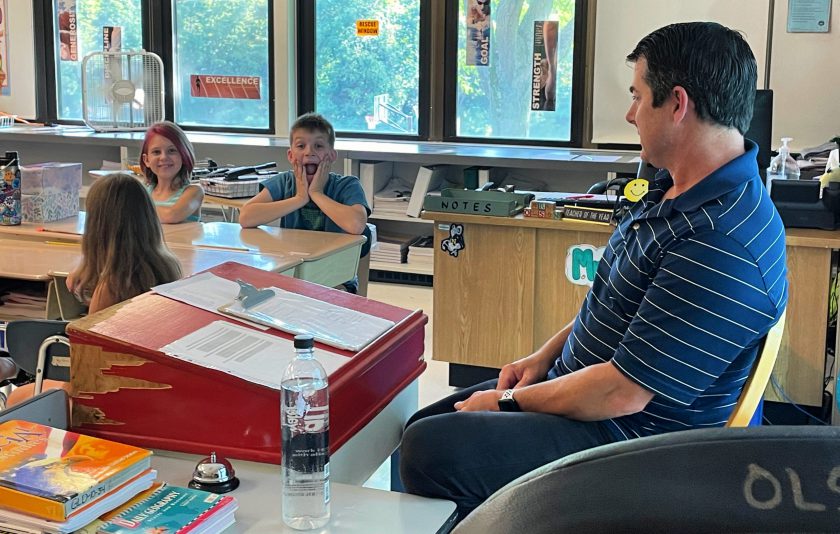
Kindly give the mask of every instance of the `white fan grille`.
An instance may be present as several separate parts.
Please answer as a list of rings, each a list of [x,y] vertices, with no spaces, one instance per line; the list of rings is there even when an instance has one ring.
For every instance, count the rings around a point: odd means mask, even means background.
[[[163,93],[163,66],[160,57],[153,53],[142,51],[126,51],[124,52],[94,52],[87,55],[82,64],[83,119],[86,124],[97,131],[144,130],[154,123],[164,119]]]

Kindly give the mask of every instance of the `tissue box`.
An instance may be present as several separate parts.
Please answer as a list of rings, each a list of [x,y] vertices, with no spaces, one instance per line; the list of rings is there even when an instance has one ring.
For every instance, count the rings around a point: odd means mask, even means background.
[[[60,192],[76,192],[77,198],[82,185],[82,163],[62,163],[50,162],[30,165],[21,166],[21,190],[24,195],[54,194]]]
[[[60,191],[35,195],[22,194],[21,198],[22,218],[24,222],[44,223],[71,217],[77,216],[79,209],[79,190]]]
[[[51,162],[29,165],[21,167],[21,208],[23,221],[41,223],[54,221],[78,215],[80,193],[82,182],[82,163],[57,163]]]

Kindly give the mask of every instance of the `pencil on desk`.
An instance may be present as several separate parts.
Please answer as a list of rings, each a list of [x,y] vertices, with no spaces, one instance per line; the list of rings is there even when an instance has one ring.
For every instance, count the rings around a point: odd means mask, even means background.
[[[217,245],[197,244],[199,245],[194,245],[198,248],[203,248],[212,249],[233,251],[246,252],[255,252],[252,249],[245,247],[221,246]]]
[[[46,244],[51,245],[69,246],[73,246],[77,247],[81,245],[81,243],[80,242],[58,241],[45,241]]]

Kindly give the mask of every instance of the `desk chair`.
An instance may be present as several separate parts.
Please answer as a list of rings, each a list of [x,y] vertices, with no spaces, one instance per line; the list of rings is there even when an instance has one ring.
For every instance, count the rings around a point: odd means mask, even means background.
[[[805,519],[793,502],[776,512],[760,514],[762,505],[751,501],[744,484],[754,476],[756,489],[762,484],[777,488],[767,477],[755,475],[752,464],[771,471],[783,482],[787,481],[786,452],[800,457],[802,463],[818,463],[826,470],[823,474],[811,472],[811,484],[820,486],[824,495],[831,495],[827,523],[840,524],[840,497],[825,484],[830,471],[840,480],[840,474],[832,471],[834,462],[805,447],[799,452],[795,435],[799,426],[763,434],[768,427],[752,428],[758,434],[743,434],[744,429],[733,428],[751,426],[780,349],[786,316],[784,312],[761,342],[759,352],[737,402],[726,424],[727,429],[690,430],[610,444],[571,455],[530,472],[499,490],[458,525],[453,534],[517,532],[526,526],[529,533],[572,531],[599,532],[630,531],[659,532],[742,532],[787,531],[792,529],[773,523],[783,514],[793,525]],[[840,428],[827,437],[815,436],[819,448],[831,448],[829,436],[840,437]],[[794,530],[804,532],[810,531],[797,526]],[[745,492],[738,497],[737,492],[742,486]],[[840,450],[832,455],[840,460]],[[749,460],[755,451],[757,460]],[[783,491],[797,491],[790,486]]]
[[[51,389],[19,403],[14,406],[4,410],[0,410],[0,423],[10,420],[23,420],[33,422],[52,427],[66,430],[69,426],[68,393],[62,389]]]
[[[66,321],[38,320],[17,320],[9,322],[6,326],[6,339],[9,353],[19,368],[35,376],[35,396],[42,392],[44,378],[66,381],[70,381],[69,341],[65,335]]]
[[[486,534],[516,532],[543,534],[562,532],[836,532],[840,521],[840,495],[835,491],[840,463],[840,428],[813,426],[765,426],[746,428],[720,428],[683,431],[615,443],[573,454],[530,472],[499,490],[454,528],[453,534]]]
[[[765,390],[769,381],[780,347],[785,325],[786,315],[786,310],[761,342],[759,352],[737,402],[726,424],[727,427],[760,426],[760,416],[757,425],[750,425],[760,405]]]

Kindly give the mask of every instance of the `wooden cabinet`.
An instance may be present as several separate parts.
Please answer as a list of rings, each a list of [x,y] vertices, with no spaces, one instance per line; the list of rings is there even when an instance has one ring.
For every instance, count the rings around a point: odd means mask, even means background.
[[[518,217],[507,218],[425,212],[424,217],[434,221],[435,259],[433,355],[435,360],[478,367],[497,368],[533,351],[576,316],[589,287],[573,283],[565,270],[570,247],[584,245],[605,246],[613,227],[591,224]],[[784,337],[773,375],[790,401],[809,406],[821,406],[825,375],[827,323],[832,250],[840,248],[840,231],[787,229],[787,259],[790,288]],[[441,248],[441,242],[449,238],[452,223],[462,225],[463,247],[456,256]],[[768,400],[786,401],[770,384],[765,395]]]

